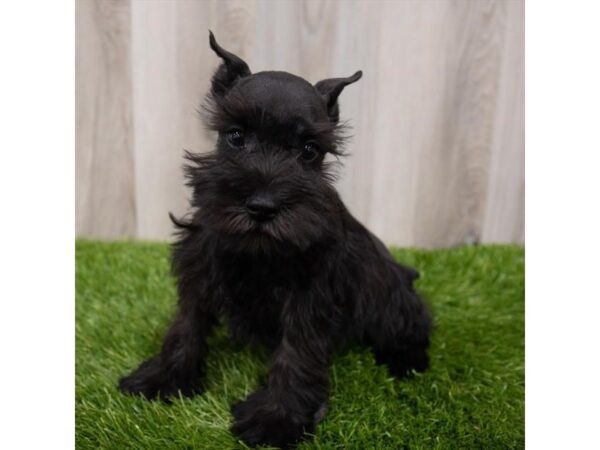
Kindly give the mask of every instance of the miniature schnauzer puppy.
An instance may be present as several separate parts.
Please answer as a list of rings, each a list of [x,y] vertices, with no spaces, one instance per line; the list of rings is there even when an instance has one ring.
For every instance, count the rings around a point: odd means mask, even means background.
[[[186,176],[193,191],[190,214],[184,219],[172,218],[179,231],[172,255],[174,273],[178,282],[179,309],[158,354],[142,363],[135,371],[120,380],[121,392],[165,399],[176,395],[191,396],[202,391],[203,365],[208,353],[206,338],[220,319],[227,323],[232,338],[263,343],[273,351],[270,370],[266,383],[232,408],[232,432],[249,445],[267,444],[285,448],[295,444],[324,417],[328,398],[328,369],[337,350],[352,342],[371,346],[377,362],[385,364],[398,379],[428,368],[428,348],[432,320],[426,306],[412,285],[419,273],[394,261],[384,244],[350,214],[334,188],[330,162],[323,161],[328,153],[340,157],[344,126],[339,121],[338,97],[344,88],[362,77],[360,70],[350,77],[325,79],[314,85],[288,72],[268,71],[252,74],[245,61],[220,47],[210,32],[210,47],[223,60],[212,78],[211,88],[205,103],[208,126],[219,134],[214,153],[187,154]]]

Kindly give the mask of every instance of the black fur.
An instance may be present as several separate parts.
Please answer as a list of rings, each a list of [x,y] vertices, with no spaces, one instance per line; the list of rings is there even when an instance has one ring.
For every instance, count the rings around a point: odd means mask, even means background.
[[[339,157],[343,140],[337,98],[345,86],[360,79],[361,71],[350,77],[324,80],[314,86],[303,79],[285,72],[263,72],[252,75],[244,61],[219,47],[211,32],[210,45],[224,61],[215,73],[205,107],[209,125],[219,136],[216,151],[206,155],[188,154],[187,177],[193,190],[192,211],[188,220],[172,219],[181,231],[173,250],[173,268],[178,280],[179,311],[166,336],[160,353],[141,364],[133,373],[119,381],[122,392],[166,399],[178,393],[188,396],[201,392],[202,369],[207,353],[206,337],[219,319],[226,321],[234,339],[263,342],[273,350],[270,372],[265,385],[233,407],[233,432],[249,445],[264,444],[286,447],[299,441],[305,432],[312,432],[325,414],[328,394],[328,369],[335,351],[352,341],[372,346],[377,362],[386,364],[392,374],[400,378],[427,368],[431,318],[425,306],[412,286],[419,273],[394,261],[383,244],[348,212],[333,186],[330,163],[324,162],[326,152]]]

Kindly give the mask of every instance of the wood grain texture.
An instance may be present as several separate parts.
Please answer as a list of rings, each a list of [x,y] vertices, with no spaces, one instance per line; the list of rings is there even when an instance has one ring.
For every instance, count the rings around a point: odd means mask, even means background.
[[[130,6],[129,1],[105,2],[90,0],[77,0],[76,8],[76,231],[79,236],[110,238],[132,237],[136,235],[136,218],[135,209],[132,113]]]
[[[523,40],[523,4],[522,0],[306,1],[134,1],[108,2],[112,7],[87,7],[86,15],[78,13],[78,24],[93,21],[100,28],[120,19],[98,20],[97,14],[122,16],[122,10],[130,11],[130,31],[118,35],[116,46],[122,56],[112,60],[96,50],[103,34],[112,32],[78,25],[78,48],[87,49],[87,59],[78,58],[78,71],[93,73],[99,79],[109,73],[118,78],[123,88],[130,86],[130,105],[119,112],[133,118],[128,142],[133,163],[119,167],[120,184],[112,185],[108,194],[98,179],[86,174],[116,170],[116,150],[107,151],[105,161],[97,161],[98,146],[87,138],[78,139],[77,231],[79,235],[117,236],[115,221],[128,219],[121,235],[168,240],[172,230],[166,213],[186,211],[188,192],[184,187],[181,169],[183,148],[209,152],[215,137],[204,131],[196,111],[218,61],[207,45],[207,29],[212,29],[222,45],[245,59],[254,72],[272,69],[292,71],[314,83],[323,78],[349,75],[362,68],[364,79],[346,89],[340,99],[342,118],[351,120],[354,138],[348,148],[351,157],[344,159],[337,188],[353,213],[389,244],[429,247],[443,247],[475,242],[524,242]],[[93,129],[96,123],[94,100],[118,104],[115,90],[106,90],[98,80],[78,87],[78,131]],[[107,135],[124,135],[114,123],[106,123]],[[90,217],[97,213],[106,219],[90,228]],[[107,202],[118,191],[124,195],[116,203]],[[124,66],[117,70],[108,65],[116,61]],[[131,216],[120,216],[127,208]]]
[[[487,186],[487,180],[496,103],[498,99],[498,81],[506,19],[506,2],[490,2],[462,1],[453,3],[443,13],[441,38],[437,58],[444,76],[440,79],[442,89],[429,118],[433,133],[423,147],[418,166],[417,199],[414,224],[418,224],[414,236],[415,245],[432,247],[480,241]]]
[[[509,2],[507,6],[507,18],[502,66],[500,74],[498,100],[496,107],[487,194],[482,236],[483,242],[524,242],[525,225],[524,208],[525,180],[524,141],[525,137],[524,96],[525,85],[524,68],[525,62],[523,45],[525,36],[524,17],[524,5],[520,2]]]

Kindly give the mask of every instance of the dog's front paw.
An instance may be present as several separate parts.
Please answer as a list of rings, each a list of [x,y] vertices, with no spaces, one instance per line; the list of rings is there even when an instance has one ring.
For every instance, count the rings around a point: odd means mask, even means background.
[[[299,415],[286,410],[283,405],[274,404],[269,402],[267,390],[262,389],[250,395],[247,399],[236,404],[231,410],[235,420],[231,431],[247,444],[251,446],[262,445],[276,446],[284,449],[295,445],[301,440],[305,432],[312,432],[314,428],[314,421],[305,420]]]
[[[190,380],[182,380],[181,377],[176,377],[165,372],[156,356],[144,362],[134,371],[129,375],[124,377],[119,380],[119,388],[123,393],[143,396],[149,400],[159,398],[166,401],[180,393],[184,396],[189,397],[201,393],[202,389],[198,383],[195,383]]]

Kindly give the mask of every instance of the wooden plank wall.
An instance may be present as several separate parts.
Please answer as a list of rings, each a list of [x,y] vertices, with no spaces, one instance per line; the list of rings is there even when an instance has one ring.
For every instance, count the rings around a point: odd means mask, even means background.
[[[221,45],[245,58],[253,71],[276,69],[297,73],[312,82],[331,76],[346,76],[361,68],[364,78],[345,90],[340,100],[342,117],[351,121],[355,134],[337,186],[351,211],[389,244],[425,247],[444,247],[476,242],[524,242],[524,9],[522,0],[269,1],[76,0],[76,192],[76,227],[79,237],[169,239],[172,231],[167,212],[184,213],[189,194],[183,183],[181,169],[183,149],[209,151],[215,138],[203,130],[196,111],[219,59],[208,49],[208,28],[214,31]]]

